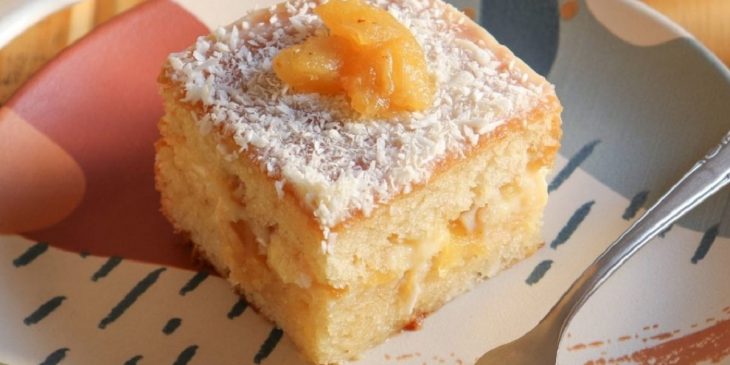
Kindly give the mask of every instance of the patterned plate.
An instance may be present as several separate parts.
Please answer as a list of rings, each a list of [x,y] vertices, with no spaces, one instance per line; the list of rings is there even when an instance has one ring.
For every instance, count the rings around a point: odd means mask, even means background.
[[[158,196],[153,187],[152,162],[157,120],[163,111],[154,80],[166,55],[188,45],[199,35],[235,19],[256,4],[251,0],[151,0],[99,28],[46,66],[0,110],[0,348],[0,362],[11,364],[303,364],[287,337],[246,306],[220,278],[193,270],[188,251],[158,212]],[[420,331],[406,332],[365,354],[359,364],[470,364],[489,348],[515,337],[535,324],[578,274],[655,199],[730,128],[730,72],[690,36],[642,4],[626,0],[546,1],[460,0],[455,4],[479,19],[503,43],[555,83],[564,105],[564,144],[551,183],[544,235],[547,246],[530,258],[457,299],[429,317]],[[588,302],[571,324],[560,347],[560,364],[595,364],[618,363],[661,364],[730,363],[730,227],[727,189],[643,249]],[[26,2],[1,19],[19,19],[20,12],[44,13],[57,4],[36,0]]]

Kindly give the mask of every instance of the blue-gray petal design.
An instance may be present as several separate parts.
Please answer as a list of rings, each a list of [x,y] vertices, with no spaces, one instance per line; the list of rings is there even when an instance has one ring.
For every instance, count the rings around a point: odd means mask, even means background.
[[[656,192],[646,204],[651,204],[678,179],[712,146],[730,129],[730,77],[726,68],[712,59],[694,40],[679,38],[655,46],[641,47],[629,44],[607,31],[586,8],[585,2],[580,2],[580,12],[571,20],[561,22],[560,45],[549,78],[554,84],[564,106],[564,138],[561,152],[562,156],[571,156],[590,141],[601,140],[601,148],[580,167],[630,200],[637,191],[646,190]],[[729,191],[725,190],[690,214],[679,224],[699,231],[716,222],[725,214]],[[730,230],[727,224],[721,224],[719,233],[727,237]]]
[[[480,12],[480,23],[501,43],[507,46],[519,57],[540,74],[545,75],[550,71],[556,56],[558,45],[560,20],[557,0],[482,0]]]

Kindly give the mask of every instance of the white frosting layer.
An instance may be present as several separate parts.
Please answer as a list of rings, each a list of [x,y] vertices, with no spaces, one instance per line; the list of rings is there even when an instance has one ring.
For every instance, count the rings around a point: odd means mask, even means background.
[[[359,211],[367,216],[375,207],[429,179],[435,166],[449,155],[462,155],[483,136],[510,119],[523,116],[535,107],[543,97],[553,93],[552,88],[542,80],[535,81],[523,70],[499,59],[482,41],[466,35],[475,25],[464,16],[439,0],[377,0],[373,3],[386,9],[411,30],[425,51],[429,68],[437,78],[437,91],[433,105],[426,111],[404,115],[390,121],[374,119],[361,120],[351,111],[346,98],[292,93],[272,72],[271,61],[280,49],[301,42],[312,34],[326,31],[318,17],[311,12],[316,3],[295,0],[260,21],[242,20],[207,37],[201,37],[191,49],[169,56],[170,79],[186,91],[184,101],[204,105],[206,112],[200,119],[201,132],[206,133],[213,126],[221,126],[233,136],[240,149],[237,153],[247,151],[267,174],[278,180],[277,191],[285,186],[296,194],[311,211],[325,232]]]

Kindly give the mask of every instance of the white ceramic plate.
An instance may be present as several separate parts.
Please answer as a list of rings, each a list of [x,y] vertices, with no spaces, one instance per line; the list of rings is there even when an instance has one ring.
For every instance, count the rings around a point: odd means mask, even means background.
[[[0,362],[11,364],[301,364],[288,338],[245,305],[222,279],[189,270],[186,247],[172,245],[177,239],[157,212],[157,196],[152,186],[152,143],[156,137],[155,123],[162,111],[154,80],[166,53],[181,49],[212,28],[232,21],[254,5],[250,0],[152,0],[100,28],[55,59],[0,110],[0,356]],[[563,147],[553,176],[544,232],[546,247],[528,259],[450,303],[427,319],[419,332],[405,332],[365,354],[360,364],[470,364],[488,349],[520,335],[535,324],[575,278],[621,231],[730,128],[730,73],[711,54],[679,28],[638,2],[615,0],[523,2],[461,0],[455,5],[471,8],[489,30],[554,83],[565,106]],[[730,362],[730,274],[726,190],[636,255],[586,304],[569,327],[558,357],[561,364],[601,364],[609,362],[648,364]],[[69,2],[17,1],[0,4],[0,45],[44,15]]]

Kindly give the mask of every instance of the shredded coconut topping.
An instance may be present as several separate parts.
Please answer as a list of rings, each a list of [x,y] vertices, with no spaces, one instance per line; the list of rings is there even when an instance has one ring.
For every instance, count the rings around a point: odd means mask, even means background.
[[[169,78],[185,90],[184,102],[203,104],[206,112],[199,119],[201,133],[207,133],[215,126],[221,126],[231,134],[239,147],[238,158],[244,158],[242,152],[248,152],[268,175],[277,179],[276,188],[279,193],[286,186],[298,195],[326,232],[358,211],[368,216],[375,207],[429,179],[435,166],[449,155],[461,156],[483,136],[510,119],[523,116],[534,108],[552,89],[546,82],[532,83],[524,71],[503,62],[480,41],[467,35],[470,25],[462,15],[439,0],[375,0],[370,3],[384,8],[410,29],[425,52],[429,69],[437,78],[437,89],[433,105],[425,111],[398,116],[395,120],[361,119],[351,110],[345,97],[294,93],[274,75],[271,62],[279,50],[304,41],[307,37],[327,31],[321,21],[312,11],[317,4],[301,0],[294,0],[282,6],[270,9],[267,17],[250,16],[226,28],[220,28],[211,35],[199,38],[192,48],[169,56]]]

